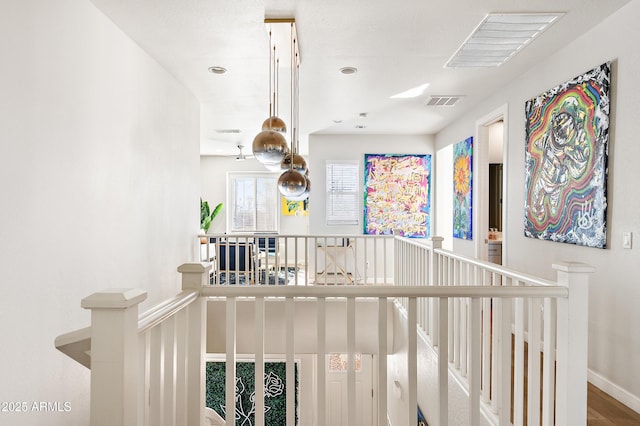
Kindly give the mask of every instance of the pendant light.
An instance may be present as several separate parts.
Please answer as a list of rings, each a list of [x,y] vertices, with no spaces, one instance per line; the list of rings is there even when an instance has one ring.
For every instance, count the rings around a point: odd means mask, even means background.
[[[281,163],[287,152],[287,145],[286,140],[281,132],[286,132],[286,123],[276,115],[277,100],[276,96],[277,90],[277,85],[272,81],[276,73],[275,50],[275,45],[272,46],[272,41],[271,32],[269,32],[270,49],[269,68],[269,118],[263,122],[262,130],[254,139],[252,146],[252,150],[256,159],[268,168],[274,168]]]
[[[291,36],[291,108],[292,126],[291,149],[288,162],[286,155],[283,159],[281,166],[285,170],[280,176],[278,180],[278,188],[281,194],[288,199],[302,196],[307,189],[307,179],[304,174],[306,171],[306,163],[302,157],[297,154],[298,137],[299,87],[298,81],[299,73],[299,55],[295,30],[295,22],[290,22]]]

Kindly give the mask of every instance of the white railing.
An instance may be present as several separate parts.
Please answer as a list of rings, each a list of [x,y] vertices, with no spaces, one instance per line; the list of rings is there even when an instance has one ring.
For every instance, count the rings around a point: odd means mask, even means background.
[[[204,397],[206,340],[214,339],[230,368],[226,369],[226,407],[235,407],[235,362],[241,357],[255,360],[255,383],[263,383],[265,354],[281,356],[286,362],[286,389],[295,389],[294,363],[301,347],[323,360],[323,355],[338,351],[348,354],[346,405],[348,409],[348,424],[356,424],[356,393],[355,354],[364,349],[375,355],[376,419],[386,419],[391,404],[402,404],[400,423],[414,422],[418,399],[418,348],[422,341],[435,347],[437,378],[437,401],[429,401],[429,423],[445,426],[450,422],[449,378],[452,373],[465,383],[469,400],[468,425],[479,425],[481,415],[496,424],[524,424],[544,424],[573,425],[586,424],[587,276],[591,268],[575,264],[556,265],[558,282],[542,280],[442,250],[438,239],[427,242],[395,237],[393,252],[395,286],[370,284],[365,286],[337,285],[238,286],[210,285],[210,263],[187,264],[178,268],[183,275],[183,293],[138,317],[137,306],[145,297],[144,292],[133,290],[98,293],[83,300],[83,307],[93,310],[91,327],[56,338],[56,345],[82,363],[87,363],[87,334],[91,340],[90,362],[92,373],[91,425],[205,425]],[[319,360],[314,370],[315,399],[310,422],[326,426],[326,365]],[[395,342],[404,341],[406,358],[402,363],[407,383],[401,399],[388,397],[394,390],[397,364],[392,376],[386,361],[399,353]],[[207,331],[207,305],[213,304],[224,317],[224,326]],[[275,303],[280,321],[275,326],[284,337],[275,344],[266,338],[274,320],[269,314]],[[407,323],[402,337],[391,326],[396,310],[403,311]],[[255,386],[255,413],[264,413],[265,393],[264,386]],[[287,425],[295,425],[295,394],[287,394]],[[529,342],[526,414],[524,408],[524,343]],[[303,253],[317,245],[317,240],[305,241]],[[227,410],[226,424],[234,424],[234,410]],[[264,425],[264,416],[256,415],[254,425]],[[515,374],[511,375],[511,352],[513,348]],[[545,361],[540,375],[540,352]],[[336,315],[337,304],[345,315]]]
[[[241,234],[211,234],[198,236],[201,261],[210,261],[213,265],[212,284],[227,284],[231,283],[308,285],[313,284],[391,284],[394,276],[393,251],[393,236],[361,235],[294,235],[260,234],[251,235]]]
[[[512,297],[504,298],[496,294],[483,298],[452,298],[444,305],[433,299],[419,301],[416,313],[416,322],[430,344],[437,348],[439,357],[449,360],[451,369],[467,384],[470,397],[471,424],[478,424],[482,406],[495,415],[497,424],[540,424],[545,425],[586,424],[587,325],[588,319],[588,275],[594,268],[574,263],[563,263],[552,266],[557,272],[557,283],[507,269],[497,265],[457,255],[441,248],[441,238],[435,238],[430,241],[396,239],[395,255],[397,264],[395,281],[398,286],[413,284],[435,287],[446,286],[453,292],[458,286],[513,290]],[[559,288],[568,287],[567,293],[560,297],[550,295],[527,296],[525,290]],[[440,393],[446,389],[447,381],[440,382]],[[446,406],[440,406],[441,412],[446,412]],[[401,302],[407,308],[407,299]]]
[[[115,289],[93,294],[82,300],[82,307],[91,310],[91,327],[65,334],[56,338],[56,347],[91,370],[91,426],[112,426],[201,425],[205,418],[205,390],[204,385],[206,329],[206,300],[200,296],[200,288],[207,283],[210,266],[201,264],[185,264],[178,268],[182,275],[183,291],[173,298],[159,304],[138,316],[138,305],[146,299],[146,292],[135,289]]]

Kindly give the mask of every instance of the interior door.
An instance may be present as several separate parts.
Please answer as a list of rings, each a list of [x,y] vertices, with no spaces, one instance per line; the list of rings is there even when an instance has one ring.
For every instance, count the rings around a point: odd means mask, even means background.
[[[332,354],[327,356],[327,364],[326,403],[327,413],[326,418],[327,424],[334,426],[353,426],[348,424],[347,380],[346,361],[346,354]],[[360,354],[360,362],[356,361],[356,426],[373,426],[373,389],[372,370],[373,366],[372,355]],[[335,356],[342,356],[342,364]]]

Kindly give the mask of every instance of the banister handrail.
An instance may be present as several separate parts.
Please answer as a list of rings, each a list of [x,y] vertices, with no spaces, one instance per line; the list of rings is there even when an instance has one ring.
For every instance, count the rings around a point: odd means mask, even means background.
[[[568,288],[561,286],[510,286],[498,287],[461,285],[457,286],[381,286],[370,285],[366,286],[219,286],[203,287],[201,294],[206,297],[277,297],[283,298],[290,297],[296,298],[311,297],[339,297],[343,298],[356,297],[360,298],[397,297],[428,297],[439,298],[443,297],[478,298],[498,297],[507,298],[531,297],[538,298],[567,298],[569,294]]]
[[[148,310],[139,316],[138,327],[138,333],[142,334],[154,327],[181,310],[199,298],[199,291],[191,289],[183,291],[174,297]]]
[[[506,277],[540,286],[555,286],[556,282],[520,272],[514,270],[497,264],[486,261],[457,254],[445,249],[433,249],[434,253],[443,255],[455,260],[459,260],[471,265],[480,267],[488,271],[496,273]]]

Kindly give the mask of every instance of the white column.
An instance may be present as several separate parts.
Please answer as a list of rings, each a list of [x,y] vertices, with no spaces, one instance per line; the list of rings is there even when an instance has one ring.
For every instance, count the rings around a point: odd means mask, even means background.
[[[204,411],[206,404],[206,363],[205,359],[206,349],[206,331],[207,303],[205,298],[200,297],[188,307],[187,316],[187,346],[187,365],[186,369],[187,405],[187,425],[204,425]],[[182,290],[192,289],[198,291],[204,286],[209,285],[209,275],[212,268],[211,263],[187,263],[178,267],[178,272],[182,273]]]
[[[138,375],[138,305],[147,298],[147,293],[138,289],[112,289],[90,295],[80,303],[83,308],[91,310],[91,391],[90,426],[136,426],[138,418],[137,393]]]
[[[557,306],[558,323],[557,342],[557,349],[556,424],[573,425],[585,425],[587,412],[587,370],[588,338],[588,275],[596,270],[593,267],[578,263],[563,263],[552,265],[557,272],[557,279],[558,285],[569,287],[569,299],[558,299]]]

